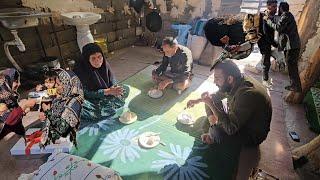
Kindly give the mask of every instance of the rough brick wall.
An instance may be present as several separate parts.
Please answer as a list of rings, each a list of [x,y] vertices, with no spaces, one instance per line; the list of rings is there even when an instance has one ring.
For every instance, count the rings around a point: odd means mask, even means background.
[[[104,13],[101,13],[102,18],[95,24],[90,26],[91,32],[95,39],[99,37],[106,38],[108,50],[109,52],[132,45],[136,39],[135,29],[137,25],[137,18],[135,14],[129,15],[124,15],[124,5],[128,4],[128,0],[90,0],[94,7],[101,9]],[[24,66],[33,63],[38,62],[40,58],[45,56],[46,52],[47,56],[55,56],[59,57],[58,44],[56,40],[52,29],[47,18],[38,27],[39,33],[45,48],[45,53],[41,47],[39,36],[37,35],[35,27],[26,28],[22,29],[18,29],[18,35],[22,40],[26,47],[26,51],[22,53],[18,51],[17,47],[11,46],[10,49],[11,54],[20,66]],[[63,60],[72,59],[77,60],[80,54],[76,39],[76,29],[74,26],[70,26],[56,23],[54,26],[58,37],[58,41],[62,50]],[[7,41],[13,40],[12,34],[0,24],[0,67],[10,67],[12,66],[10,62],[7,58],[4,52],[3,47],[4,42]],[[0,0],[0,8],[22,7],[23,3],[19,0]],[[107,7],[113,7],[115,11],[114,14],[107,11]],[[60,21],[54,18],[54,22],[58,22]],[[61,9],[67,8],[61,5]],[[75,4],[78,0],[74,0]],[[128,21],[130,21],[130,25],[128,25]]]

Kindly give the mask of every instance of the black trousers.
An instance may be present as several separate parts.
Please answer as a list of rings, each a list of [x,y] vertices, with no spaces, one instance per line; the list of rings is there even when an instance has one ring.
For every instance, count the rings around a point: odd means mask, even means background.
[[[288,67],[288,72],[291,84],[291,86],[301,89],[301,83],[298,68],[298,62],[300,53],[300,49],[291,49],[286,51],[285,52],[285,56]]]
[[[262,59],[263,71],[263,80],[268,81],[269,79],[269,72],[271,64],[271,59],[270,61],[271,55],[271,45],[267,47],[266,47],[262,50],[260,50],[262,55]]]
[[[11,126],[6,124],[3,127],[3,128],[0,133],[0,140],[2,140],[5,136],[11,132],[13,132],[17,134],[18,135],[25,137],[25,129],[21,121],[20,123]]]

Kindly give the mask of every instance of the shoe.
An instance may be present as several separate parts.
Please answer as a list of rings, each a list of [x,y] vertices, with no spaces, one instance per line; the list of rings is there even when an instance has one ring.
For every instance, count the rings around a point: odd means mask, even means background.
[[[266,88],[270,88],[273,84],[271,78],[267,79],[269,80],[265,80],[263,79],[262,83]]]

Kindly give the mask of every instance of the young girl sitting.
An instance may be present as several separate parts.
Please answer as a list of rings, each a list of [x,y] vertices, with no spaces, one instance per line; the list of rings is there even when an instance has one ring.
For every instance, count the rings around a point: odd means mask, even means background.
[[[36,90],[37,92],[47,90],[47,95],[48,93],[49,97],[55,97],[56,95],[56,86],[55,88],[56,83],[57,73],[54,71],[48,71],[48,73],[47,71],[45,75],[44,78],[45,76],[44,85],[40,84],[36,86]]]
[[[58,74],[58,78],[56,79],[57,97],[53,101],[51,106],[44,106],[44,112],[40,114],[39,119],[45,121],[45,126],[42,130],[41,140],[40,145],[43,147],[51,143],[56,143],[61,137],[65,137],[69,136],[71,141],[76,147],[76,132],[78,129],[80,124],[80,120],[79,118],[82,107],[83,99],[83,91],[81,83],[77,76],[71,71],[67,71],[61,70]]]

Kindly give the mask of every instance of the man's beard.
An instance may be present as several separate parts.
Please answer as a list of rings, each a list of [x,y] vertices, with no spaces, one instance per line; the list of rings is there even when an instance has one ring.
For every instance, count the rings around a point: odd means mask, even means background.
[[[219,86],[219,90],[222,92],[227,93],[231,91],[232,87],[231,85],[225,82],[222,86]]]

